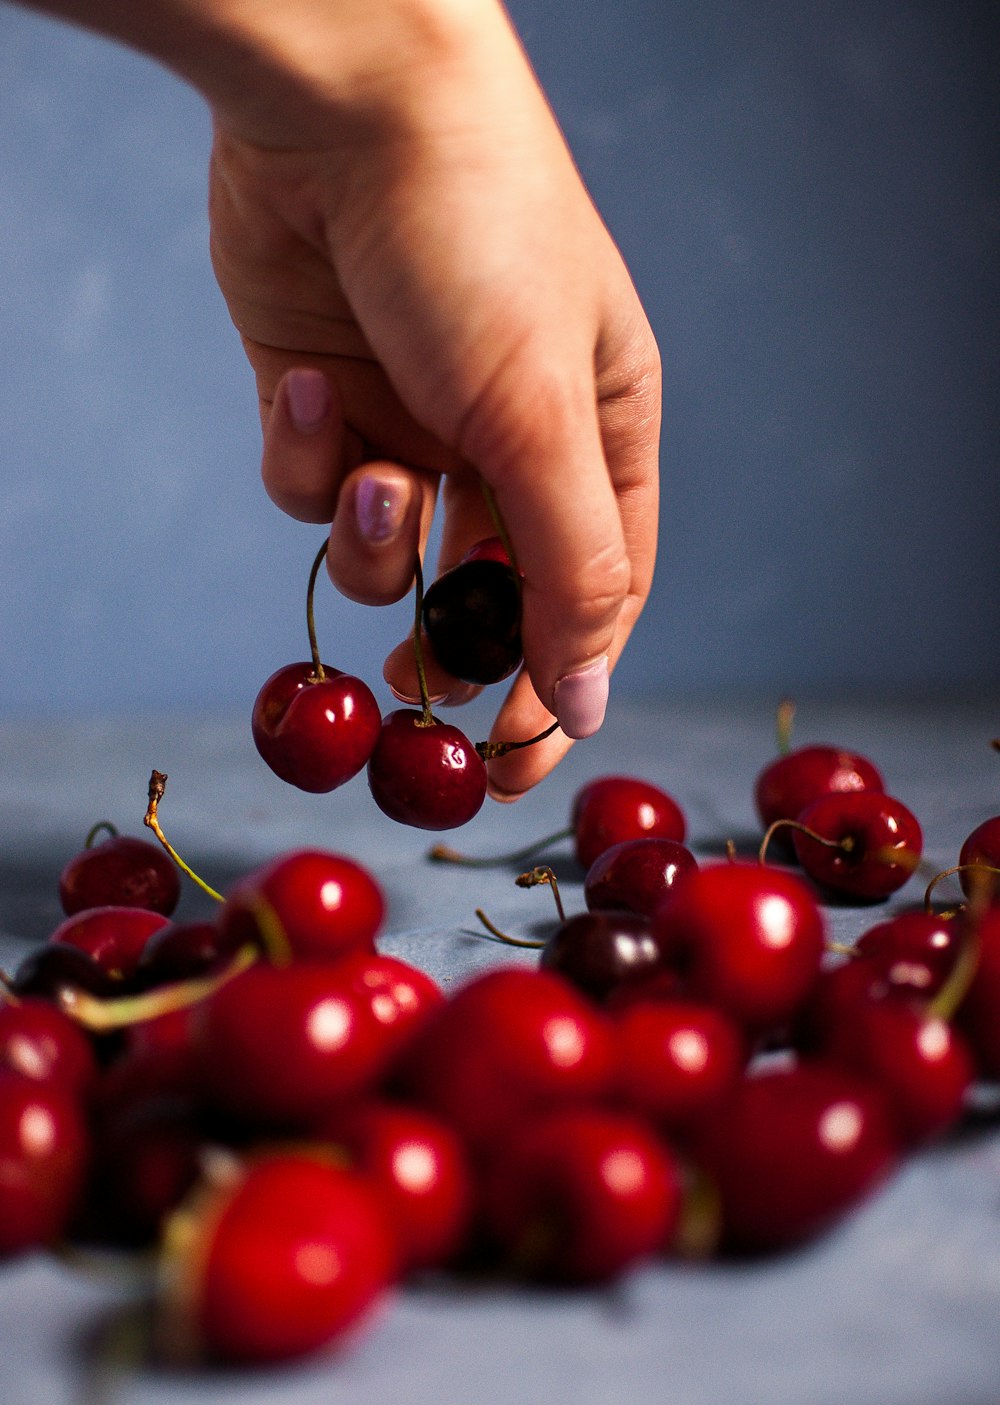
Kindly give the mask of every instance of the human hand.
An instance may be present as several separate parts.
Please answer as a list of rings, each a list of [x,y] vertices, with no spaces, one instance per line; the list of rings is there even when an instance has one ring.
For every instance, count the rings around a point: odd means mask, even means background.
[[[491,486],[523,572],[524,667],[499,710],[491,738],[533,737],[557,717],[563,732],[489,763],[492,795],[511,799],[547,775],[571,743],[601,725],[608,678],[649,593],[656,547],[659,362],[653,338],[626,270],[586,193],[520,48],[495,0],[395,0],[374,14],[365,0],[320,6],[301,0],[281,12],[282,33],[268,36],[269,65],[259,89],[216,98],[210,208],[214,267],[257,379],[264,433],[263,477],[273,501],[301,521],[332,522],[328,560],[333,581],[350,597],[374,605],[399,599],[412,585],[414,555],[425,542],[440,484],[445,510],[439,570],[493,530],[478,476]],[[418,696],[412,642],[404,641],[386,660],[385,677],[398,697]],[[476,692],[429,666],[431,695],[462,702]],[[288,33],[312,36],[288,54]],[[390,38],[374,33],[384,21],[399,26]],[[322,27],[335,14],[337,33]]]

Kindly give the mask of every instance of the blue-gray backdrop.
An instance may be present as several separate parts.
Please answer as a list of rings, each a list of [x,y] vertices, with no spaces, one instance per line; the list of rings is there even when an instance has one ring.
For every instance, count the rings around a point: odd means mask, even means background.
[[[616,679],[620,693],[688,693],[731,686],[778,690],[995,687],[1000,681],[1000,475],[997,470],[1000,269],[995,4],[861,0],[690,0],[514,1],[513,13],[595,197],[628,259],[664,351],[666,373],[661,560],[653,599]],[[262,494],[253,385],[208,266],[204,204],[208,124],[201,100],[152,64],[103,41],[0,3],[0,709],[10,713],[246,705],[269,670],[304,653],[303,589],[318,530],[284,520]],[[382,655],[409,626],[409,606],[371,613],[330,593],[317,604],[321,639],[331,660],[378,680]]]

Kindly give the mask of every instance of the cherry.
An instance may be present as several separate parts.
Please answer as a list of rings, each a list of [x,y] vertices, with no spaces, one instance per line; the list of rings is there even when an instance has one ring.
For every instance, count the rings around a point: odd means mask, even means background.
[[[410,1040],[444,1001],[444,996],[436,982],[419,969],[395,957],[358,950],[343,957],[336,963],[339,981],[365,999],[378,1026],[387,1062],[406,1054]]]
[[[347,1154],[351,1166],[379,1191],[394,1232],[397,1249],[397,1273],[402,1274],[442,1266],[455,1259],[463,1246],[472,1215],[474,1188],[467,1156],[459,1137],[447,1124],[423,1109],[385,1102],[369,1101],[335,1115],[317,1132]]]
[[[95,960],[113,982],[127,983],[134,977],[142,952],[152,935],[168,925],[168,920],[164,915],[143,908],[113,905],[88,908],[65,919],[49,936],[50,945],[69,946],[84,952]]]
[[[561,922],[542,947],[540,961],[542,968],[558,973],[579,989],[598,1001],[603,1001],[623,987],[641,989],[652,981],[660,981],[672,971],[663,943],[648,917],[632,912],[611,910],[579,913]]]
[[[186,923],[173,923],[153,934],[144,947],[137,965],[133,984],[140,989],[146,989],[203,975],[224,966],[239,948],[231,929],[226,932],[215,923],[201,921]]]
[[[784,1248],[821,1232],[862,1200],[886,1177],[898,1155],[885,1096],[878,1088],[834,1063],[802,1063],[792,1067],[769,1068],[743,1078],[719,1114],[701,1125],[697,1161],[716,1188],[720,1203],[722,1244],[726,1249],[744,1252],[764,1252]]]
[[[798,748],[776,758],[761,770],[755,785],[754,796],[759,817],[766,830],[777,820],[797,820],[805,808],[824,795],[884,790],[883,778],[873,762],[859,753],[825,745],[811,745]]]
[[[746,1039],[736,1022],[712,1006],[679,998],[634,1003],[621,1011],[615,1020],[618,1054],[617,1091],[624,1104],[670,1133],[681,1133],[715,1113],[739,1079],[747,1059]]]
[[[666,1251],[678,1221],[681,1199],[681,1176],[673,1155],[641,1120],[626,1113],[590,1107],[566,1108],[540,1113],[514,1128],[485,1173],[483,1191],[484,1219],[503,1256],[521,1275],[572,1282],[593,1282],[611,1278],[638,1260]]]
[[[974,867],[982,867],[991,881],[994,897],[1000,890],[1000,821],[1000,815],[987,818],[969,834],[962,845],[959,856],[959,880],[966,897],[974,896],[975,877]]]
[[[371,1313],[389,1283],[392,1267],[392,1238],[378,1194],[358,1177],[327,1162],[318,1155],[288,1151],[265,1154],[202,1193],[172,1216],[167,1229],[166,1293],[161,1303],[162,1334],[168,1353],[180,1357],[205,1356],[250,1363],[285,1360],[337,1342]]]
[[[19,964],[10,983],[11,992],[20,997],[35,996],[50,1000],[57,999],[63,990],[82,990],[102,998],[115,994],[121,983],[110,976],[93,956],[86,951],[65,943],[53,944],[46,942],[27,955]]]
[[[0,1067],[43,1082],[54,1081],[78,1099],[88,1093],[97,1076],[97,1064],[91,1040],[72,1019],[48,1001],[36,997],[0,1005]]]
[[[681,843],[687,834],[685,817],[674,799],[652,783],[626,775],[610,775],[597,778],[581,788],[575,796],[571,813],[577,859],[586,870],[609,848],[624,841],[653,836]]]
[[[669,892],[699,867],[693,853],[678,841],[656,835],[614,844],[597,857],[588,870],[584,883],[584,897],[587,907],[593,910],[613,909],[634,911],[651,917]]]
[[[761,1032],[784,1023],[804,999],[817,978],[824,947],[824,924],[820,910],[808,886],[793,874],[750,862],[730,862],[707,865],[691,875],[663,904],[653,924],[686,977],[691,996],[716,1005],[749,1030]]]
[[[297,1128],[309,1127],[340,1102],[368,1091],[381,1075],[391,1051],[367,1000],[341,978],[336,962],[314,961],[282,967],[257,964],[221,986],[196,1009],[193,1019],[193,1041],[206,1093],[214,1107],[258,1125]]]
[[[993,906],[983,915],[974,930],[977,954],[977,962],[969,990],[957,1013],[957,1022],[970,1044],[979,1075],[992,1081],[1000,1080],[1000,968],[1000,907]]]
[[[85,847],[65,865],[59,879],[59,897],[64,913],[69,916],[86,909],[114,905],[149,909],[167,916],[172,914],[180,898],[180,880],[176,867],[159,847],[143,839],[120,835],[110,826],[103,824],[91,831]],[[96,845],[92,839],[101,828],[109,829],[109,837]]]
[[[812,879],[833,892],[863,901],[880,901],[899,889],[911,876],[920,862],[923,839],[920,825],[910,810],[900,800],[872,791],[824,795],[801,812],[792,837],[799,863]]]
[[[7,1069],[0,1069],[0,1208],[0,1258],[53,1243],[64,1234],[81,1195],[90,1144],[77,1099],[55,1080],[41,1081]]]
[[[380,886],[364,866],[345,856],[318,849],[301,849],[284,854],[238,880],[228,894],[218,916],[219,937],[225,951],[232,950],[253,941],[267,949],[284,948],[297,959],[327,960],[354,950],[371,950],[385,914],[385,900]]]
[[[872,962],[889,987],[909,987],[914,994],[930,998],[936,994],[953,969],[960,942],[960,931],[955,919],[946,915],[916,911],[900,913],[870,928],[860,936],[855,944],[857,955]]]
[[[510,676],[520,665],[522,657],[521,632],[521,584],[501,540],[495,536],[474,545],[458,564],[442,574],[427,588],[422,605],[422,625],[438,662],[454,678],[473,684],[492,684]]]
[[[600,1098],[610,1089],[614,1064],[613,1038],[606,1018],[558,974],[519,967],[494,968],[468,981],[431,1018],[412,1044],[402,1073],[408,1092],[455,1127],[475,1151],[485,1151],[503,1141],[515,1124],[533,1111]]]
[[[384,814],[401,823],[428,830],[443,830],[465,824],[477,814],[486,798],[487,768],[476,748],[461,730],[411,709],[399,709],[386,715],[368,765],[368,782],[374,800]]]

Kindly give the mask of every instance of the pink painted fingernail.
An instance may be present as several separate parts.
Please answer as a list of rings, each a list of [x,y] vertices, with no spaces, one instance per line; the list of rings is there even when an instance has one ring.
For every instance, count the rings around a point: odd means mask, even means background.
[[[563,732],[571,738],[578,739],[589,737],[598,731],[604,720],[609,694],[609,674],[607,657],[602,657],[595,662],[558,680],[554,690],[554,711]]]
[[[320,371],[310,368],[297,368],[288,372],[285,382],[290,416],[294,427],[299,432],[305,434],[315,433],[325,420],[330,406],[330,390],[325,376]]]
[[[405,519],[408,497],[406,486],[398,480],[380,478],[376,475],[370,474],[362,478],[355,492],[355,515],[359,534],[367,541],[374,544],[382,544],[392,540],[399,532]]]

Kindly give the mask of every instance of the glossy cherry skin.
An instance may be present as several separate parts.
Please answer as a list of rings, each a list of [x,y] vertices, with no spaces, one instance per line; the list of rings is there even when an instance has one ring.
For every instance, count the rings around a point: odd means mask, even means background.
[[[284,854],[238,881],[229,892],[217,919],[221,938],[227,950],[249,942],[268,947],[273,937],[285,942],[294,958],[328,960],[355,950],[371,950],[385,914],[385,899],[379,884],[364,866],[346,856],[322,850],[304,849]]]
[[[408,1093],[454,1126],[475,1152],[486,1152],[503,1141],[515,1124],[534,1111],[600,1099],[610,1090],[614,1068],[614,1049],[610,1027],[605,1016],[558,974],[518,966],[491,969],[466,983],[441,1007],[414,1041],[402,1071]]]
[[[231,928],[225,931],[214,923],[203,921],[186,923],[172,923],[154,934],[145,945],[138,962],[133,983],[138,989],[151,989],[157,986],[199,977],[223,967],[235,954],[238,946]]]
[[[881,901],[906,884],[919,864],[923,842],[922,829],[912,812],[899,800],[874,791],[825,795],[801,812],[798,822],[813,833],[793,830],[792,840],[799,863],[810,877],[829,891],[863,901]],[[813,834],[833,843],[821,843]]]
[[[458,564],[442,574],[425,591],[422,607],[423,627],[437,661],[453,677],[472,684],[487,685],[508,677],[519,667],[522,659],[520,582],[498,537],[490,538],[472,548]]]
[[[309,1127],[339,1103],[372,1090],[390,1055],[369,1003],[339,976],[337,964],[316,961],[279,967],[257,964],[225,984],[199,1006],[193,1018],[193,1041],[206,1092],[213,1105],[252,1124],[292,1129]]]
[[[795,875],[756,863],[727,862],[703,866],[664,902],[653,924],[687,980],[690,995],[716,1005],[751,1031],[763,1032],[788,1020],[808,994],[818,976],[825,941],[823,916],[809,887]]]
[[[962,888],[967,897],[973,896],[976,874],[970,870],[972,865],[982,865],[986,870],[986,877],[991,885],[992,900],[996,902],[1000,889],[1000,836],[1000,816],[994,816],[985,820],[968,835],[960,850],[959,863],[962,868],[959,877]]]
[[[90,955],[114,982],[127,983],[133,978],[144,948],[153,935],[167,925],[168,919],[161,914],[140,908],[111,905],[86,909],[65,919],[49,937],[50,944],[71,946]]]
[[[361,997],[367,1004],[378,1027],[388,1068],[397,1058],[405,1058],[411,1040],[446,1000],[438,984],[425,973],[410,964],[392,956],[359,950],[345,956],[337,962],[338,981]]]
[[[616,1017],[617,1067],[616,1086],[618,1097],[625,1105],[671,1134],[681,1134],[716,1112],[741,1077],[748,1053],[746,1038],[737,1023],[713,1006],[677,998],[638,1002],[621,1011]]]
[[[720,1200],[722,1246],[731,1251],[761,1253],[789,1247],[826,1229],[869,1194],[893,1168],[898,1154],[885,1095],[871,1083],[834,1064],[816,1062],[758,1072],[743,1079],[721,1111],[703,1124],[696,1154],[698,1163],[714,1184]]]
[[[486,766],[471,742],[457,727],[439,721],[424,726],[422,712],[403,708],[387,714],[368,766],[368,783],[375,802],[387,816],[401,823],[428,830],[445,830],[465,824],[477,814],[485,799],[487,782]]]
[[[372,1313],[390,1282],[393,1262],[392,1238],[378,1194],[358,1177],[313,1155],[288,1151],[262,1155],[231,1183],[210,1191],[178,1214],[188,1216],[184,1235],[167,1235],[167,1242],[178,1246],[167,1265],[169,1289],[161,1310],[166,1348],[185,1358],[194,1355],[255,1364],[292,1358],[338,1342]]]
[[[298,662],[279,669],[265,682],[257,696],[252,713],[252,734],[258,752],[279,778],[307,792],[324,793],[343,785],[365,767],[378,737],[382,715],[372,691],[360,678],[326,667],[324,679],[317,680],[312,662]]]
[[[367,1101],[331,1117],[328,1124],[318,1128],[318,1135],[348,1157],[348,1163],[380,1193],[395,1238],[397,1276],[446,1265],[458,1257],[471,1222],[474,1199],[474,1182],[467,1155],[459,1137],[446,1123],[423,1109],[382,1101]]]
[[[540,956],[540,967],[557,973],[597,1001],[603,1001],[625,987],[639,989],[672,971],[666,950],[648,917],[628,911],[589,911],[573,915],[560,924],[546,941]]]
[[[613,845],[629,840],[655,836],[681,843],[686,836],[686,820],[677,802],[663,790],[649,782],[631,776],[609,775],[594,779],[577,792],[571,810],[571,822],[577,859],[587,871],[598,857]]]
[[[59,897],[64,912],[70,916],[85,909],[115,905],[148,909],[170,917],[180,898],[181,887],[178,870],[174,862],[160,846],[135,837],[115,835],[79,852],[63,869],[59,879]]]
[[[956,1021],[969,1042],[980,1077],[995,1081],[1000,1079],[1000,950],[1000,907],[992,907],[977,924],[974,938],[978,945],[977,962],[971,985],[956,1017]]]
[[[793,750],[772,760],[759,774],[755,786],[754,795],[757,812],[765,829],[779,819],[797,819],[807,806],[825,794],[885,790],[881,773],[867,757],[855,752],[825,745],[808,745]]]
[[[698,864],[691,851],[677,841],[657,836],[626,840],[605,850],[589,868],[584,883],[584,900],[590,910],[628,910],[652,917],[668,893],[688,875],[697,870]]]
[[[901,913],[868,929],[855,942],[855,951],[874,965],[890,988],[908,988],[915,997],[932,998],[953,970],[961,942],[961,930],[953,917],[916,911]]]
[[[606,1281],[637,1261],[666,1251],[677,1225],[681,1200],[681,1173],[671,1153],[643,1121],[627,1113],[586,1106],[540,1113],[514,1128],[484,1174],[483,1213],[489,1232],[499,1248],[501,1261],[511,1264],[521,1276],[577,1283]]]
[[[11,989],[18,997],[35,996],[49,1000],[57,999],[61,990],[74,989],[105,997],[120,993],[121,982],[112,978],[91,954],[81,949],[64,943],[53,944],[47,941],[37,947],[20,962],[11,981]]]
[[[81,1027],[49,1001],[35,997],[12,1003],[0,1003],[0,1067],[43,1082],[56,1082],[73,1097],[84,1098],[97,1078],[97,1063],[92,1043]]]
[[[0,1258],[53,1243],[65,1233],[82,1191],[90,1143],[77,1098],[55,1081],[40,1081],[3,1068],[0,1072],[0,1201]]]

